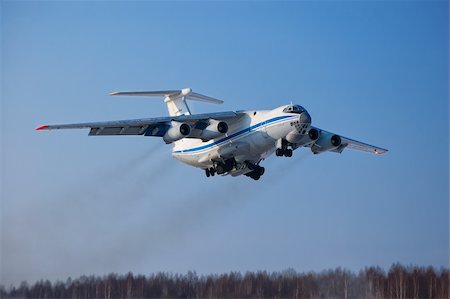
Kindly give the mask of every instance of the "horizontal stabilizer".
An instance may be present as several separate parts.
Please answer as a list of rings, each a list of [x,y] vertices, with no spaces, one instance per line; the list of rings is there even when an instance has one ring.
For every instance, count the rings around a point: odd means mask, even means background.
[[[203,95],[198,93],[192,92],[187,96],[188,99],[193,100],[212,103],[218,104],[222,104],[223,102],[223,101],[218,99]]]
[[[189,88],[178,90],[171,90],[149,91],[136,91],[114,92],[110,93],[110,95],[115,96],[159,96],[164,97],[166,102],[180,98],[185,97],[185,99],[205,102],[217,104],[221,104],[224,102],[218,99],[197,93],[194,92]]]
[[[163,91],[133,91],[117,92],[113,92],[109,94],[112,96],[162,96],[164,97],[169,96],[173,96],[179,94],[180,94],[181,90],[165,90]]]

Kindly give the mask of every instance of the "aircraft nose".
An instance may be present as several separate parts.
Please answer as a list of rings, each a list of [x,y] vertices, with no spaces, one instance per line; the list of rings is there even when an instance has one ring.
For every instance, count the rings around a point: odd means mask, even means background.
[[[300,120],[299,118],[300,123],[306,123],[310,124],[311,122],[311,117],[309,113],[306,110],[300,114]]]

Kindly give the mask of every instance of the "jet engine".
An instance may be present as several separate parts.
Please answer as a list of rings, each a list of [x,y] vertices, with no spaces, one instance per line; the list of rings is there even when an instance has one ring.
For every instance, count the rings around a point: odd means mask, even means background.
[[[203,140],[210,140],[220,136],[228,132],[228,126],[226,122],[214,120],[209,120],[209,124],[206,128],[201,131],[199,138]]]
[[[171,143],[186,137],[190,134],[191,130],[191,128],[188,124],[184,123],[172,122],[172,125],[167,131],[163,137],[163,140],[167,143]]]
[[[318,130],[314,128],[313,128],[309,130],[308,134],[300,134],[296,131],[293,131],[288,134],[285,139],[290,143],[293,143],[299,146],[303,146],[317,140],[318,139],[320,134]]]
[[[337,135],[329,133],[322,133],[315,143],[311,146],[311,151],[315,154],[321,153],[327,151],[335,149],[341,145],[342,141],[341,142],[341,137]]]

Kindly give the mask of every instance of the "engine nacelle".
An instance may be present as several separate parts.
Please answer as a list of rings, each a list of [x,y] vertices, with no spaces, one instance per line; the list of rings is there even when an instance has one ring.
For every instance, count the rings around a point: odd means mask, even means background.
[[[341,137],[337,135],[329,133],[322,133],[315,143],[311,147],[311,151],[315,154],[321,153],[327,151],[335,149],[341,145],[342,141],[341,142]]]
[[[226,122],[214,120],[209,120],[209,124],[206,128],[201,131],[199,138],[203,140],[210,140],[220,136],[228,132],[228,126]]]
[[[190,132],[191,132],[191,128],[188,124],[184,123],[172,122],[172,126],[167,131],[163,137],[163,140],[167,143],[171,143],[186,137],[189,136]]]
[[[317,140],[318,139],[320,134],[318,130],[314,128],[313,128],[309,130],[308,134],[300,134],[296,131],[293,131],[288,134],[285,138],[288,142],[296,144],[299,146],[302,146],[310,143]]]

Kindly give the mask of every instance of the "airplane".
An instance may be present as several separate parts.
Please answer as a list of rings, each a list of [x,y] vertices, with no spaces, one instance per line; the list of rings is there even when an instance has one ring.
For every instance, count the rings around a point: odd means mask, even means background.
[[[111,92],[111,96],[130,96],[163,97],[169,113],[168,117],[147,118],[141,119],[38,126],[35,130],[74,129],[90,128],[89,136],[120,135],[137,135],[161,137],[166,144],[174,144],[172,154],[175,159],[192,166],[203,169],[207,177],[211,177],[216,174],[236,176],[244,175],[258,181],[265,171],[264,167],[260,166],[261,162],[274,153],[279,157],[292,157],[294,150],[304,147],[310,148],[313,154],[328,152],[342,153],[345,148],[358,150],[376,154],[383,154],[388,150],[345,137],[319,128],[311,125],[311,116],[305,108],[299,105],[291,104],[281,106],[272,110],[228,111],[224,112],[197,114],[192,114],[186,100],[192,100],[217,104],[223,104],[221,100],[194,92],[190,87],[178,90]]]

